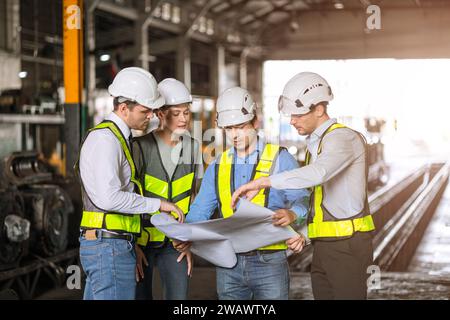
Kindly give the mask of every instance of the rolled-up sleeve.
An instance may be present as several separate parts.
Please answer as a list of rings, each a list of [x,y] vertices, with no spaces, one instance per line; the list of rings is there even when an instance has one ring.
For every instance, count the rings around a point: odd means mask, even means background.
[[[136,214],[151,213],[157,211],[160,207],[161,202],[159,199],[147,198],[125,189],[129,186],[123,184],[121,180],[125,179],[121,168],[124,157],[123,152],[120,145],[115,137],[103,131],[95,131],[90,134],[83,146],[80,155],[80,174],[84,188],[91,201],[101,210],[132,214]]]
[[[349,166],[359,157],[365,152],[363,144],[357,134],[349,129],[341,129],[331,132],[323,138],[322,151],[314,162],[309,165],[296,169],[270,176],[271,186],[276,189],[296,189],[307,188],[322,184],[331,179]]]

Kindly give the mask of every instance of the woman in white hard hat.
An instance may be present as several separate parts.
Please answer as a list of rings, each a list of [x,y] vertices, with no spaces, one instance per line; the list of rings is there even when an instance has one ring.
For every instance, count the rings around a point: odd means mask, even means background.
[[[375,229],[368,205],[368,164],[365,139],[361,134],[338,123],[329,117],[327,111],[328,102],[333,99],[332,90],[326,80],[316,73],[304,72],[292,78],[286,85],[279,101],[280,112],[291,116],[291,125],[296,128],[300,135],[307,135],[307,143],[306,166],[301,168],[252,181],[238,189],[233,195],[232,202],[234,206],[240,196],[254,197],[260,189],[269,187],[282,190],[289,189],[314,188],[308,218],[308,237],[312,239],[314,247],[311,275],[313,292],[315,299],[367,299],[367,288],[368,268],[373,262],[373,252],[371,231]]]
[[[182,211],[175,205],[167,201],[143,196],[141,184],[136,175],[135,164],[131,155],[131,129],[144,130],[153,116],[153,110],[160,108],[164,103],[164,98],[159,94],[154,77],[144,69],[131,67],[121,70],[109,87],[109,92],[114,98],[114,111],[100,124],[89,130],[81,145],[79,159],[75,167],[82,186],[83,211],[81,222],[80,251],[80,261],[86,276],[84,300],[131,300],[135,298],[135,264],[134,239],[141,233],[141,215],[159,210],[167,212],[179,212],[179,221],[183,221]]]
[[[140,173],[144,189],[144,195],[163,199],[176,203],[181,209],[184,215],[188,213],[191,201],[197,180],[202,178],[203,174],[202,156],[199,143],[189,136],[191,95],[185,85],[176,79],[168,78],[159,83],[158,89],[165,100],[165,105],[156,112],[160,122],[159,129],[135,140],[134,147],[137,169]],[[152,299],[152,281],[153,269],[157,267],[160,275],[165,300],[182,300],[187,299],[188,287],[188,277],[192,272],[192,259],[189,251],[181,254],[174,249],[172,241],[150,224],[150,215],[145,215],[144,219],[143,232],[137,242],[142,251],[138,249],[137,270],[139,277],[143,279],[138,283],[136,293],[137,299]],[[183,259],[186,254],[187,259]]]

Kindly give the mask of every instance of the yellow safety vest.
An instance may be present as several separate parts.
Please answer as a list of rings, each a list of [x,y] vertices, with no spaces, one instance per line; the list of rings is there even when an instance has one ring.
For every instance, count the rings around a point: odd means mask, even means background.
[[[186,216],[190,208],[191,198],[195,188],[195,173],[196,167],[193,156],[194,150],[194,138],[183,139],[180,159],[171,179],[165,170],[157,143],[152,133],[145,136],[137,138],[136,141],[140,148],[143,165],[141,172],[144,179],[144,196],[149,197],[163,199],[175,203],[183,212]],[[160,214],[160,210],[143,216],[143,231],[137,241],[139,245],[143,246],[160,247],[167,241],[165,234],[160,231],[151,224],[150,219],[152,215]],[[183,155],[183,153],[189,155],[187,160]],[[187,149],[191,149],[191,153],[186,153]]]
[[[216,166],[216,192],[219,204],[219,210],[221,217],[226,218],[231,216],[235,213],[231,207],[231,199],[234,187],[233,155],[228,148],[221,156]],[[254,167],[252,180],[269,176],[272,172],[281,147],[273,144],[266,144],[258,162]],[[270,188],[266,188],[261,190],[251,201],[253,203],[267,208]],[[287,245],[284,241],[264,247],[258,248],[258,250],[274,250],[287,249]]]
[[[346,238],[350,237],[356,232],[368,232],[375,229],[374,223],[371,215],[370,214],[367,196],[367,180],[368,166],[366,160],[366,198],[365,205],[362,212],[358,214],[358,218],[342,220],[339,220],[329,214],[323,204],[323,185],[314,186],[312,196],[310,199],[310,211],[308,217],[308,237],[312,239],[319,239]],[[330,126],[321,137],[318,149],[318,155],[320,155],[322,148],[322,142],[325,135],[336,129],[348,127],[337,123]],[[306,155],[305,164],[308,165],[311,159],[311,154],[307,150]],[[362,138],[364,145],[365,143],[364,139],[360,133],[357,134]]]
[[[81,186],[82,184],[83,211],[80,228],[85,229],[104,229],[120,233],[131,233],[137,235],[141,233],[141,216],[134,214],[127,214],[112,212],[107,212],[96,206],[89,198],[84,188],[80,177]],[[104,121],[90,130],[89,130],[81,145],[82,146],[88,135],[95,130],[108,129],[115,135],[119,142],[131,169],[131,176],[130,181],[133,182],[138,189],[140,194],[143,195],[143,192],[141,184],[136,178],[136,171],[134,162],[130,150],[122,133],[115,123],[111,121]],[[76,171],[79,175],[79,157],[75,167]]]

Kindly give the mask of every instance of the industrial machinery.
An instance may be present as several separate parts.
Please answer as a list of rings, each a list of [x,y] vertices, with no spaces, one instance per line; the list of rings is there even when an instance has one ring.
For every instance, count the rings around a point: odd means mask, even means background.
[[[61,287],[65,281],[67,268],[71,265],[77,265],[78,250],[75,243],[79,235],[79,215],[74,214],[79,208],[78,194],[72,191],[79,189],[77,185],[56,174],[51,166],[41,159],[37,152],[15,152],[5,158],[0,165],[0,295],[5,295],[13,298],[30,299],[50,288]]]
[[[365,126],[367,131],[365,135],[368,141],[369,179],[369,190],[374,190],[379,187],[383,186],[388,182],[389,178],[389,168],[385,161],[384,154],[384,145],[382,141],[382,134],[385,123],[384,119],[369,118],[365,118]]]
[[[34,184],[51,181],[53,176],[50,167],[48,166],[39,158],[37,153],[33,152],[15,152],[4,159],[4,170],[3,170],[5,181],[11,185],[18,186],[23,186],[29,184]]]
[[[12,154],[4,160],[2,173],[3,177],[3,185],[0,191],[0,222],[2,227],[0,247],[0,270],[15,266],[28,251],[46,257],[61,253],[67,248],[68,236],[69,216],[73,213],[74,209],[71,199],[65,190],[60,186],[53,184],[56,180],[48,165],[40,159],[37,153],[31,152],[20,152]]]
[[[33,99],[25,99],[23,93],[21,89],[11,89],[7,90],[0,91],[0,113],[3,114],[56,114],[61,112],[61,107],[57,100],[57,94],[55,94],[56,98],[48,95],[41,95]]]
[[[34,252],[47,257],[63,252],[67,248],[68,240],[68,230],[69,216],[73,211],[73,205],[68,195],[61,187],[54,185],[32,185],[22,192],[25,200],[25,206],[26,212],[32,224],[30,236],[30,249]]]
[[[29,238],[30,234],[30,221],[25,216],[24,200],[21,194],[17,191],[12,190],[10,191],[1,191],[0,194],[0,256],[0,270],[9,269],[17,266],[20,259],[27,251],[27,247],[26,242]]]
[[[3,90],[0,94],[0,113],[18,113],[22,112],[22,108],[21,107],[23,103],[21,96],[21,90],[19,89],[12,89],[8,90]]]

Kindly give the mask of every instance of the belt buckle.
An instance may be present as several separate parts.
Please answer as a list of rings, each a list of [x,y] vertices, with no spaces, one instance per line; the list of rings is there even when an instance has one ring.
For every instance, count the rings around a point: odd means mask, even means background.
[[[120,239],[125,240],[131,242],[133,241],[133,235],[131,234],[117,234],[113,232],[106,231],[102,231],[102,234],[106,234],[105,233],[109,235],[108,238],[115,239]]]
[[[132,234],[124,234],[120,235],[121,234],[117,235],[118,240],[119,239],[122,239],[127,241],[129,242],[133,242],[134,240],[134,235]]]

